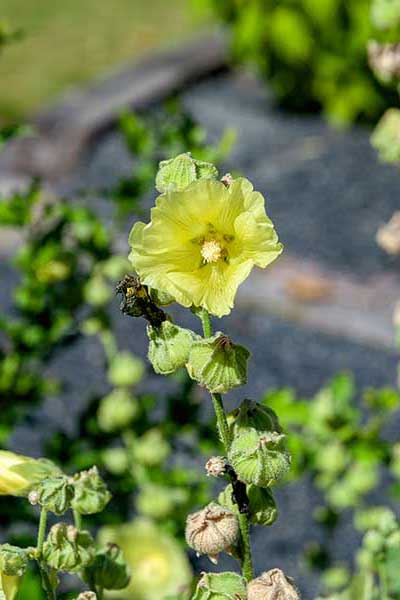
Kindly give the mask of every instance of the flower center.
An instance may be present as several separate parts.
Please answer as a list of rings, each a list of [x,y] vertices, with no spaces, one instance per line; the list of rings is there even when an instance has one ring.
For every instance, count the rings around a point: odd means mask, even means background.
[[[218,261],[222,256],[223,250],[219,242],[214,239],[208,241],[204,241],[201,248],[201,254],[206,263],[214,263]]]

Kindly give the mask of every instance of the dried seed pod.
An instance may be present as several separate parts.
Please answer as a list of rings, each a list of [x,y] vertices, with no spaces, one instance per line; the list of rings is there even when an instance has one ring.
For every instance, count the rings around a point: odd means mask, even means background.
[[[235,470],[239,479],[246,483],[251,483],[261,487],[267,487],[279,481],[287,472],[290,466],[290,456],[286,449],[284,441],[286,436],[277,432],[271,432],[259,433],[254,429],[250,429],[239,434],[235,437],[231,446],[228,457],[229,462]]]
[[[280,569],[276,568],[264,573],[259,577],[253,580],[248,584],[247,591],[247,600],[301,600],[298,592],[294,586],[292,580],[286,576]]]
[[[227,461],[225,457],[217,456],[212,456],[207,462],[205,466],[206,471],[208,476],[217,477],[217,478],[223,476],[226,472]]]
[[[211,503],[203,509],[188,516],[187,518],[185,535],[188,545],[192,548],[199,554],[206,554],[212,562],[217,563],[219,553],[223,551],[230,553],[238,543],[240,533],[238,520],[235,514],[231,511],[215,503]]]

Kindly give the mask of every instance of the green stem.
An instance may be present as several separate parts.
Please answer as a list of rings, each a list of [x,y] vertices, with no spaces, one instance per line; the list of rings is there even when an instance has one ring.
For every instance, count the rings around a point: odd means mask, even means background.
[[[73,510],[73,514],[74,522],[76,529],[78,529],[78,531],[82,530],[82,516],[77,510]]]
[[[42,554],[44,541],[46,532],[47,522],[47,516],[48,514],[46,509],[42,508],[40,515],[39,527],[37,539],[37,556],[39,560]]]
[[[242,573],[247,581],[251,581],[254,577],[252,562],[250,539],[250,528],[249,519],[247,514],[239,514],[239,524],[241,535],[241,563]],[[224,447],[225,453],[227,455],[231,445],[232,439],[225,411],[221,394],[211,393],[219,434]],[[206,338],[212,336],[212,328],[210,318],[207,310],[203,309],[198,313],[202,324],[203,334]]]

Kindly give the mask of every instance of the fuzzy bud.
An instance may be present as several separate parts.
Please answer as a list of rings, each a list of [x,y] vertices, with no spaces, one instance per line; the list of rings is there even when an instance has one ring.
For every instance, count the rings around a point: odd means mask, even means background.
[[[106,486],[103,480],[100,476],[96,465],[89,470],[80,472],[73,479],[73,485],[75,493],[71,504],[72,508],[80,514],[85,515],[98,513],[102,511],[111,499],[111,495]]]
[[[233,182],[233,178],[231,174],[232,173],[227,173],[221,178],[221,182],[226,186],[224,187],[230,187],[230,186]]]
[[[207,462],[205,466],[206,471],[208,476],[217,477],[222,477],[226,472],[227,461],[225,457],[215,456],[210,458]]]
[[[0,546],[0,572],[5,575],[15,577],[22,577],[26,570],[28,563],[28,558],[26,550],[9,544],[4,544]]]
[[[69,480],[65,475],[55,477],[50,477],[42,481],[37,487],[35,491],[37,494],[38,503],[47,510],[57,515],[62,515],[71,507],[71,503],[74,495],[74,489]]]
[[[135,461],[144,466],[151,467],[160,465],[168,458],[170,451],[170,447],[168,443],[164,438],[158,429],[150,429],[139,438],[134,441],[132,449],[133,457]]]
[[[129,426],[138,414],[139,408],[137,399],[125,388],[117,388],[101,399],[97,413],[97,418],[98,424],[101,430],[107,432],[114,432]]]
[[[282,430],[277,416],[273,410],[266,406],[249,399],[245,399],[238,408],[227,415],[227,420],[233,435],[237,435],[242,431],[252,428],[259,432],[274,431],[278,433],[282,433]]]
[[[254,428],[239,434],[235,437],[231,446],[228,457],[230,463],[235,470],[239,479],[245,483],[251,483],[257,486],[263,487],[267,487],[279,481],[287,472],[290,466],[290,456],[287,452],[284,441],[285,437],[282,433],[272,432],[259,433]]]
[[[249,505],[248,514],[251,524],[263,526],[270,526],[276,521],[278,514],[277,506],[273,497],[272,493],[269,488],[261,488],[251,484],[247,486],[247,496]],[[218,495],[218,503],[238,514],[239,512],[237,504],[233,500],[233,489],[231,483]]]
[[[97,595],[95,594],[96,593],[91,591],[88,591],[80,593],[76,600],[97,600]]]
[[[93,562],[85,569],[84,578],[87,582],[93,582],[97,587],[109,590],[119,590],[128,586],[130,579],[130,574],[129,569],[125,561],[121,550],[118,545],[109,543],[107,547],[97,552]]]
[[[389,222],[379,227],[376,236],[376,240],[379,246],[389,254],[392,255],[400,255],[400,211],[396,211],[392,216]],[[399,321],[400,323],[400,316]]]
[[[229,338],[219,331],[216,335],[210,338],[196,340],[193,344],[189,356],[187,367],[188,372],[191,378],[196,380],[200,385],[205,387],[212,393],[225,393],[234,387],[244,385],[247,381],[247,362],[250,356],[249,351],[242,346],[233,344]]]
[[[286,577],[284,573],[279,569],[276,568],[264,573],[259,577],[253,580],[248,584],[247,591],[247,596],[248,600],[301,600],[298,592],[295,588],[291,579]]]
[[[368,43],[368,55],[369,63],[375,74],[379,79],[386,83],[395,82],[400,79],[400,44],[391,43],[381,44],[373,40]]]
[[[195,592],[191,600],[247,600],[246,585],[244,578],[237,574],[232,572],[225,572],[223,573],[203,573],[199,581]]]
[[[223,551],[230,553],[238,543],[240,533],[238,520],[235,514],[231,511],[215,503],[211,503],[203,509],[187,517],[185,535],[188,545],[192,548],[199,554],[206,554],[212,562],[217,563],[219,553]]]
[[[156,189],[162,193],[170,191],[182,191],[193,182],[199,179],[215,179],[218,175],[218,171],[215,166],[211,163],[194,159],[189,152],[179,155],[174,158],[169,160],[161,161],[159,165],[159,169],[156,178]]]
[[[43,555],[44,559],[48,565],[59,571],[76,572],[87,566],[94,560],[95,553],[94,541],[88,531],[79,531],[73,526],[62,523],[58,523],[51,528],[43,548]]]
[[[188,359],[189,353],[194,339],[194,335],[190,330],[179,327],[167,320],[161,323],[159,327],[148,326],[147,331],[149,339],[149,344],[148,357],[156,373],[164,375],[173,373],[179,368],[184,367]]]
[[[131,386],[138,384],[142,378],[145,370],[143,361],[132,355],[129,351],[124,351],[118,353],[112,360],[108,373],[108,378],[111,384],[117,387],[120,386]]]

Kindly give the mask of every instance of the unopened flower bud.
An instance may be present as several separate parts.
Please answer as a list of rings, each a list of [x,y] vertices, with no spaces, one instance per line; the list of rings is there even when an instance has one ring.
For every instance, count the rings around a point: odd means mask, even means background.
[[[237,435],[240,431],[252,428],[259,432],[272,431],[280,433],[282,430],[277,416],[273,410],[266,406],[249,399],[245,399],[241,404],[240,407],[234,410],[227,415],[227,419],[233,435]]]
[[[26,497],[36,484],[48,477],[61,474],[60,470],[55,464],[48,460],[44,459],[35,459],[10,452],[4,450],[0,450],[0,495],[9,495]]]
[[[96,465],[87,471],[83,471],[76,475],[73,479],[74,497],[71,504],[72,508],[82,515],[94,514],[102,511],[111,499],[111,495],[106,486],[103,480],[100,476]]]
[[[219,553],[223,551],[230,553],[238,543],[240,533],[238,520],[235,514],[231,511],[215,503],[211,503],[203,509],[187,517],[185,535],[188,545],[192,548],[199,554],[206,554],[212,562],[217,563]]]
[[[194,159],[189,152],[179,155],[174,158],[169,160],[161,161],[159,165],[159,169],[156,178],[156,189],[162,193],[170,191],[182,191],[195,180],[202,179],[215,179],[218,175],[218,171],[215,166],[211,163]]]
[[[278,514],[277,506],[274,499],[272,493],[269,488],[262,488],[251,484],[247,486],[248,510],[248,516],[251,523],[255,525],[268,526],[272,525],[276,521]],[[230,484],[218,495],[218,502],[223,506],[228,508],[237,514],[239,513],[238,505],[233,500],[233,492],[232,485]]]
[[[230,173],[226,173],[221,179],[221,182],[227,187],[228,187],[232,184],[233,180],[233,178],[231,174]]]
[[[144,362],[127,351],[121,351],[112,360],[108,373],[108,378],[111,384],[117,387],[120,386],[132,386],[138,384],[142,378],[144,373]]]
[[[188,372],[191,378],[196,380],[200,385],[205,387],[212,393],[225,393],[234,387],[244,385],[247,381],[247,362],[250,356],[249,351],[242,346],[233,344],[229,338],[219,331],[216,335],[210,338],[196,340],[193,344],[189,356],[187,367]]]
[[[244,578],[237,574],[232,572],[225,572],[223,573],[203,573],[199,581],[194,595],[192,600],[247,600],[246,585]]]
[[[34,506],[38,504],[39,500],[39,494],[37,491],[33,490],[29,493],[28,498],[28,500],[32,506]]]
[[[132,452],[134,460],[142,465],[150,467],[162,464],[168,458],[171,448],[158,429],[150,429],[139,438],[134,441],[132,449]]]
[[[43,548],[43,555],[44,559],[48,565],[59,571],[76,572],[87,566],[93,561],[95,554],[94,541],[88,531],[79,531],[73,526],[62,523],[58,523],[51,528]]]
[[[97,552],[93,562],[85,569],[84,578],[87,582],[93,582],[97,588],[110,590],[119,590],[128,586],[130,579],[130,574],[129,569],[125,561],[121,550],[117,544],[110,543],[104,548]]]
[[[117,431],[126,427],[133,421],[138,414],[139,408],[137,399],[125,388],[117,388],[101,399],[97,413],[97,419],[99,426],[102,431],[109,432]]]
[[[179,368],[184,367],[188,360],[189,354],[194,338],[194,334],[189,330],[177,326],[170,321],[166,320],[161,323],[159,327],[148,326],[147,331],[149,339],[149,344],[148,357],[156,373],[164,375],[173,373]]]
[[[280,569],[276,568],[264,573],[259,577],[253,580],[248,584],[247,591],[247,596],[248,600],[301,600],[298,592],[294,586],[292,580],[286,576]]]
[[[210,458],[207,462],[205,466],[206,471],[208,476],[219,477],[223,476],[226,472],[226,468],[227,462],[225,457],[215,456]]]
[[[57,477],[50,477],[44,480],[35,488],[38,495],[38,503],[47,510],[57,515],[63,515],[71,506],[71,502],[74,495],[74,489],[66,476],[62,475]]]
[[[379,246],[389,254],[392,255],[400,255],[400,211],[396,211],[392,216],[389,222],[379,227],[376,236],[376,240]]]
[[[287,472],[290,466],[290,456],[287,452],[284,441],[285,437],[282,433],[272,432],[259,433],[255,429],[251,429],[238,434],[234,439],[231,446],[228,457],[230,463],[235,470],[240,480],[246,483],[251,483],[261,487],[267,487],[279,481]]]
[[[26,550],[9,544],[4,544],[0,546],[0,572],[7,576],[13,576],[22,577],[26,570],[28,563],[28,558]]]
[[[400,109],[391,108],[386,111],[378,123],[371,137],[371,143],[378,153],[380,159],[384,162],[396,164],[400,163]]]

